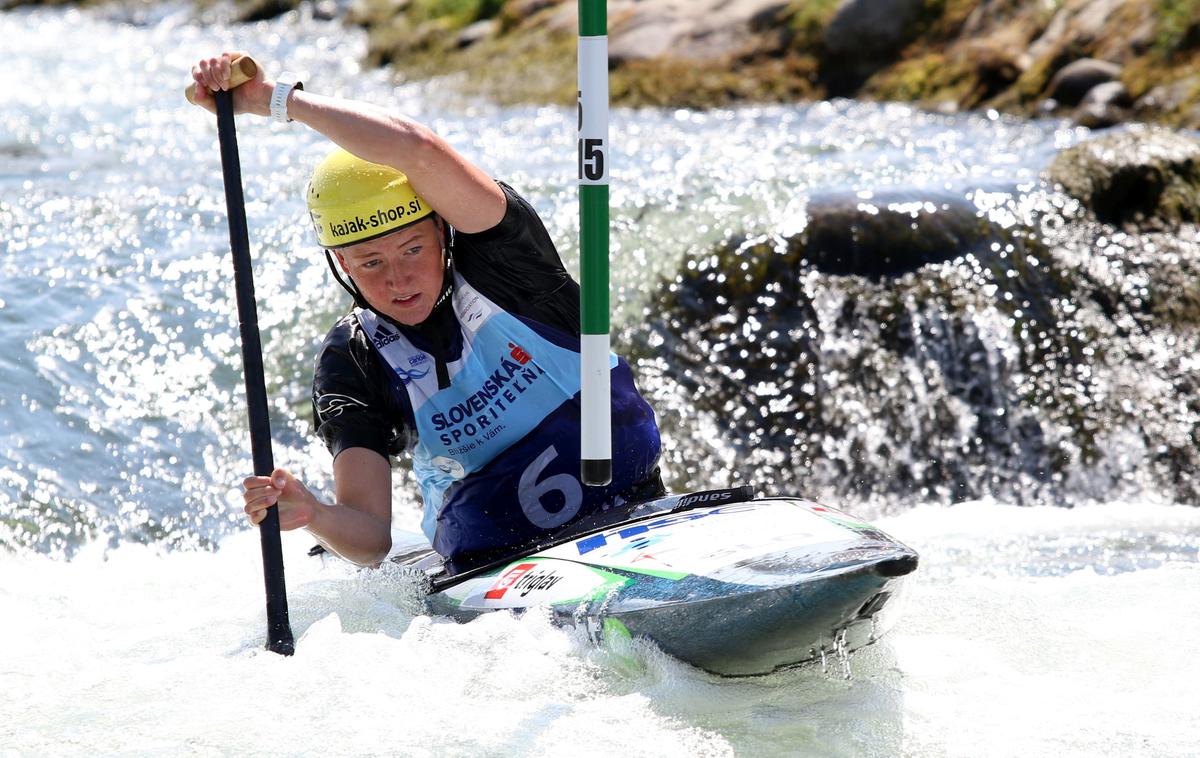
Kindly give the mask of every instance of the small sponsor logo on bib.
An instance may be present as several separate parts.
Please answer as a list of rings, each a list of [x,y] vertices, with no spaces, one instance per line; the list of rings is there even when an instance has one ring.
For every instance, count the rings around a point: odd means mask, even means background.
[[[376,347],[381,349],[387,345],[399,339],[400,335],[387,329],[382,325],[377,326],[372,342]]]
[[[445,456],[439,456],[431,459],[431,464],[443,473],[455,479],[461,479],[466,476],[466,472],[462,463],[452,458]]]

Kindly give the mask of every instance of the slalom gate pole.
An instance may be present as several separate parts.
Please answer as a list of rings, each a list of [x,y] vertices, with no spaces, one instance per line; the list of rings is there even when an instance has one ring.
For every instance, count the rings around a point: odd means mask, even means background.
[[[268,408],[253,278],[235,127],[232,90],[214,93],[232,253],[254,471],[256,476],[270,476],[274,469]],[[267,649],[281,655],[293,655],[294,641],[289,620],[279,524],[278,507],[271,506],[259,527],[264,573],[268,627]]]
[[[580,194],[581,360],[581,480],[587,486],[606,486],[612,479],[611,386],[610,380],[609,221],[608,110],[609,106],[607,27],[607,0],[578,0],[579,32],[578,55],[578,178]]]

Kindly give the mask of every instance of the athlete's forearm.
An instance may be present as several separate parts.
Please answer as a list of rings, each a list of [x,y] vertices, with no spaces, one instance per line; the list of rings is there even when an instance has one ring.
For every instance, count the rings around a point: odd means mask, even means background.
[[[362,566],[376,566],[386,557],[391,548],[390,525],[371,515],[344,505],[320,503],[311,522],[306,527],[322,546],[345,559]]]
[[[414,120],[367,103],[324,96],[301,90],[293,90],[288,101],[288,115],[322,134],[349,152],[367,161],[389,166],[404,173],[415,190],[444,218],[460,232],[477,232],[491,228],[503,218],[507,205],[503,191],[484,171],[467,160],[430,129]]]
[[[367,161],[389,166],[406,174],[411,185],[428,204],[457,230],[468,233],[480,232],[492,228],[501,221],[507,209],[507,197],[488,174],[461,155],[430,129],[414,120],[367,103],[320,95],[306,90],[292,89],[287,96],[286,109],[288,117],[317,131],[347,151]],[[209,91],[231,88],[232,59],[241,53],[229,53],[201,60],[193,68],[196,103],[215,113],[215,104]],[[271,116],[270,104],[276,83],[266,78],[261,67],[253,78],[233,89],[235,112]]]
[[[346,150],[368,161],[388,165],[403,171],[415,171],[430,160],[429,153],[435,149],[437,138],[431,130],[419,123],[401,115],[392,113],[368,103],[325,96],[295,89],[288,99],[288,116],[319,132]]]

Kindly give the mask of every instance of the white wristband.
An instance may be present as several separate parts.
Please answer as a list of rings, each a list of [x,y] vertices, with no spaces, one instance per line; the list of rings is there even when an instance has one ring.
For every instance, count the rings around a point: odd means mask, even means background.
[[[285,123],[293,120],[288,117],[287,108],[288,98],[293,89],[303,89],[303,83],[297,80],[297,74],[285,71],[278,76],[270,101],[270,108],[271,116],[277,121]]]

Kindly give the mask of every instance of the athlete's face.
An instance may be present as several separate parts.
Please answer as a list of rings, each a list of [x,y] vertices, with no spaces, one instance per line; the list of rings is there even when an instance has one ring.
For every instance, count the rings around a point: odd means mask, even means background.
[[[373,308],[405,325],[418,325],[429,316],[442,290],[443,279],[442,230],[432,217],[413,225],[376,239],[348,246],[335,252],[340,264]]]

